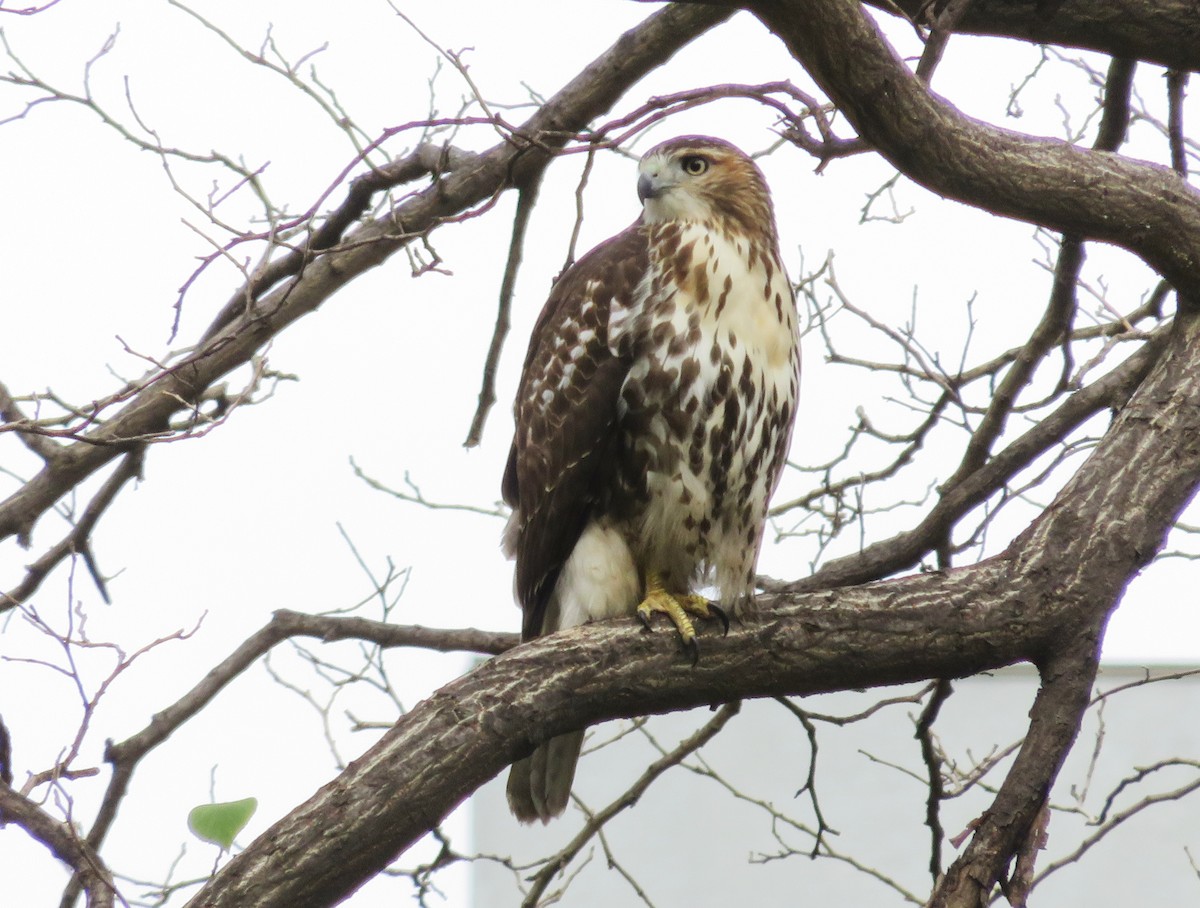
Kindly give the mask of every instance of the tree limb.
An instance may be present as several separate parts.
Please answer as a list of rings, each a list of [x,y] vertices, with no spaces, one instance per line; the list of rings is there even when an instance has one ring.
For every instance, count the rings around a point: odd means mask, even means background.
[[[87,836],[87,846],[98,852],[109,832],[137,767],[142,759],[206,706],[231,682],[280,642],[299,636],[315,637],[326,642],[350,639],[371,642],[383,648],[414,647],[442,652],[464,651],[497,654],[518,645],[520,635],[511,633],[491,633],[474,629],[441,629],[399,625],[356,617],[310,615],[279,609],[265,626],[245,640],[236,650],[210,670],[206,676],[180,699],[153,716],[145,728],[122,741],[107,743],[105,757],[113,771],[96,817]],[[65,908],[73,904],[79,893],[81,882],[77,876],[68,886],[60,903]]]
[[[1145,376],[1161,352],[1169,336],[1168,328],[1160,328],[1139,350],[1117,368],[1092,384],[1066,398],[1056,410],[993,456],[988,462],[951,489],[945,489],[937,502],[917,526],[869,546],[857,553],[829,561],[809,577],[784,583],[772,582],[765,588],[778,592],[803,592],[872,581],[912,567],[944,538],[946,531],[968,511],[983,502],[1035,459],[1087,420],[1107,408],[1120,408]]]
[[[83,553],[88,559],[88,567],[105,602],[109,601],[105,583],[88,554],[90,550],[90,538],[95,525],[128,481],[140,478],[144,446],[138,446],[130,449],[87,506],[66,536],[35,561],[27,565],[25,578],[12,590],[0,593],[0,613],[26,602],[61,561],[72,553]]]
[[[477,447],[482,441],[483,429],[490,410],[496,401],[495,379],[500,357],[511,323],[510,316],[517,275],[522,261],[526,234],[529,222],[540,188],[540,172],[530,183],[519,188],[517,207],[515,212],[506,265],[500,288],[495,325],[485,361],[477,406],[463,446],[467,448]]]
[[[94,849],[77,837],[70,824],[55,819],[33,802],[5,784],[0,784],[0,824],[9,823],[20,827],[32,837],[47,847],[54,856],[72,869],[87,895],[87,905],[91,908],[112,908],[116,891],[110,872]]]
[[[1041,662],[1044,684],[1039,716],[1009,777],[971,845],[946,877],[971,882],[965,890],[944,885],[946,893],[989,891],[1010,859],[1015,832],[1028,829],[1041,804],[1030,797],[1050,785],[1078,724],[1063,727],[1079,695],[1104,624],[1132,576],[1159,551],[1172,524],[1200,486],[1200,318],[1182,315],[1154,367],[1085,463],[1052,504],[1003,554],[976,565],[839,590],[766,598],[763,621],[705,641],[705,660],[691,668],[670,635],[634,633],[632,619],[597,624],[529,642],[493,659],[421,702],[351,766],[228,863],[189,904],[206,908],[328,905],[344,897],[422,836],[475,789],[542,740],[607,719],[674,710],[747,697],[805,694],[934,678],[955,678],[1024,660]],[[975,905],[956,897],[945,905]]]
[[[908,177],[939,194],[994,213],[1036,223],[1072,236],[1109,242],[1132,251],[1160,273],[1187,299],[1200,300],[1200,194],[1169,168],[1002,129],[967,117],[928,89],[906,66],[856,0],[792,0],[747,4],[766,26],[777,34],[859,132],[870,143]]]
[[[1095,50],[1108,55],[1141,60],[1183,70],[1200,70],[1200,8],[1189,0],[1109,0],[1102,3],[1080,0],[974,0],[954,25],[955,32],[1017,39],[1036,44],[1053,44]],[[930,4],[928,0],[867,0],[871,5],[891,14],[899,10],[911,20],[921,15],[927,6],[946,6],[946,3]]]

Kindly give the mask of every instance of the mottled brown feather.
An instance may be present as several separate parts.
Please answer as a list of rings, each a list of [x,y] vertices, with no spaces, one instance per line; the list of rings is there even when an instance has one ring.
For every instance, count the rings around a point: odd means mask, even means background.
[[[646,237],[637,223],[586,254],[556,282],[533,330],[515,405],[517,427],[502,485],[504,499],[521,516],[516,543],[516,595],[523,609],[522,639],[540,636],[549,598],[560,571],[582,533],[590,513],[610,480],[618,396],[631,361],[613,354],[608,347],[607,326],[611,300],[631,298],[647,267]],[[576,347],[582,348],[565,388],[556,387]],[[554,396],[548,401],[540,400],[543,382],[555,380]],[[593,339],[579,344],[580,332],[594,331]]]
[[[766,181],[752,160],[726,141],[687,135],[658,145],[639,164],[638,192],[645,205],[639,222],[589,253],[556,283],[533,331],[515,407],[517,429],[501,488],[513,510],[504,544],[516,560],[515,584],[525,639],[587,621],[632,613],[650,576],[676,597],[709,579],[733,613],[743,617],[753,610],[753,572],[771,496],[788,447],[798,384],[799,353],[794,295],[782,267]],[[521,822],[547,821],[566,809],[583,733],[577,731],[538,743],[530,755],[512,765],[507,792],[510,807]]]

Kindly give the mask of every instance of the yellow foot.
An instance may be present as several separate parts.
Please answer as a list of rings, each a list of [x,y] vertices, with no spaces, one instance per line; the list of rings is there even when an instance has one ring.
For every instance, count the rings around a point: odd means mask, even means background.
[[[637,606],[637,615],[648,631],[651,627],[651,615],[657,612],[666,614],[678,630],[683,645],[692,655],[693,664],[699,661],[699,651],[695,628],[690,616],[708,619],[715,617],[720,620],[726,634],[729,628],[729,618],[722,609],[702,596],[690,593],[670,593],[663,586],[657,575],[651,573],[647,578],[646,598]]]

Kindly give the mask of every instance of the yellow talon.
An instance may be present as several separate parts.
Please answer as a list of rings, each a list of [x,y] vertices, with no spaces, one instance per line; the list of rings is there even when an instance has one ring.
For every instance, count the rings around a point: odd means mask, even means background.
[[[666,613],[677,629],[684,647],[692,652],[694,664],[698,659],[699,654],[695,628],[689,614],[706,619],[719,617],[727,633],[729,624],[725,612],[701,595],[690,593],[677,594],[666,591],[657,573],[648,573],[645,597],[637,607],[637,615],[648,630],[651,625],[651,617],[654,612]]]

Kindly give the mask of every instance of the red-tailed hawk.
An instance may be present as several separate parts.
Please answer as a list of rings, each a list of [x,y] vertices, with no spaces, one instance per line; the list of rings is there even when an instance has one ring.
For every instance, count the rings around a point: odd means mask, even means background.
[[[799,348],[794,293],[781,263],[770,195],[761,171],[745,154],[724,140],[687,135],[659,144],[641,159],[637,184],[644,211],[631,227],[595,248],[559,278],[534,328],[515,405],[516,429],[503,482],[503,497],[513,510],[505,535],[505,550],[516,559],[515,592],[523,611],[522,637],[529,639],[596,619],[665,611],[676,625],[685,646],[697,653],[691,615],[710,616],[709,602],[692,591],[706,581],[715,585],[725,606],[742,616],[753,603],[754,572],[768,507],[788,450],[798,390]],[[522,822],[557,817],[567,806],[583,731],[552,738],[511,768],[507,791],[511,809]]]

